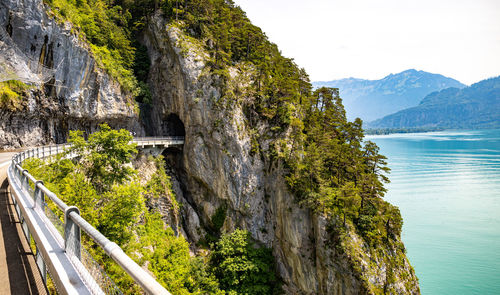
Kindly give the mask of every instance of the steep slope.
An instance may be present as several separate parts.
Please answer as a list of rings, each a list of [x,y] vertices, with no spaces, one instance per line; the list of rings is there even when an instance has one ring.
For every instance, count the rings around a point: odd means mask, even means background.
[[[369,80],[350,78],[325,82],[312,82],[315,87],[325,86],[339,88],[342,96],[348,117],[352,119],[358,117],[365,121],[371,121],[403,109],[417,105],[423,97],[432,92],[451,87],[461,88],[466,86],[455,80],[438,74],[432,74],[427,72],[410,69],[396,74],[391,74],[379,80]]]
[[[451,128],[467,129],[482,128],[500,128],[500,77],[497,77],[481,81],[466,88],[461,89],[451,88],[432,93],[425,97],[418,106],[400,111],[368,124],[369,127],[376,128],[403,128],[426,127]]]
[[[276,142],[290,143],[294,141],[292,128],[283,129],[274,123],[279,114],[272,115],[266,120],[267,113],[260,115],[256,110],[259,100],[255,88],[259,73],[253,64],[241,62],[227,69],[229,77],[224,83],[224,77],[211,69],[214,61],[204,45],[211,41],[194,39],[179,29],[179,25],[170,23],[158,12],[151,18],[143,39],[151,58],[151,67],[149,79],[153,95],[153,105],[152,118],[155,135],[167,134],[168,122],[172,116],[180,118],[185,129],[186,138],[182,156],[175,161],[177,170],[183,185],[176,189],[177,198],[181,203],[185,234],[193,244],[203,244],[207,235],[216,233],[218,229],[214,221],[222,210],[224,218],[220,231],[231,232],[238,227],[248,230],[257,241],[272,249],[287,294],[368,294],[381,293],[385,289],[400,293],[419,293],[417,279],[401,248],[385,247],[373,248],[359,235],[351,224],[344,231],[340,216],[320,213],[299,204],[287,183],[285,165],[277,156]],[[264,108],[262,112],[270,112]]]
[[[53,70],[50,80],[32,84],[24,93],[23,97],[14,104],[6,101],[0,104],[0,149],[57,142],[64,142],[69,129],[94,130],[99,122],[108,122],[116,127],[125,127],[138,133],[142,131],[138,119],[138,115],[134,108],[133,98],[121,89],[120,85],[98,67],[88,45],[75,34],[70,24],[61,25],[46,14],[42,1],[34,0],[15,1],[11,0],[2,0],[0,4],[0,25],[8,35],[3,34],[0,43],[17,47],[12,52],[21,51],[22,56],[10,56],[5,59],[15,61],[14,68],[19,68],[19,64],[24,64],[25,69],[33,68],[36,72],[14,73],[11,79],[15,80],[16,76],[37,75],[36,70],[44,67]]]

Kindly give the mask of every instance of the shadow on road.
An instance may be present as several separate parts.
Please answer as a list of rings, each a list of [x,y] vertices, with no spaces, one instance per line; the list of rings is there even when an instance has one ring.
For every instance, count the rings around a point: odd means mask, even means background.
[[[8,188],[8,181],[5,177],[5,169],[0,169],[0,180],[2,183],[0,189],[0,210],[1,236],[4,240],[0,242],[0,259],[7,263],[0,262],[0,294],[47,294],[42,278],[35,263],[34,255],[32,253],[21,229],[20,223],[11,200]]]

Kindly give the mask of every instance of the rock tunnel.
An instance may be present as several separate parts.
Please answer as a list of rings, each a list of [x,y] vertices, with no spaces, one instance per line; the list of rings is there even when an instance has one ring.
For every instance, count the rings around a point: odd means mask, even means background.
[[[172,113],[168,115],[167,115],[163,121],[162,124],[163,135],[166,136],[180,136],[184,137],[185,135],[185,128],[184,124],[178,116],[177,114]]]

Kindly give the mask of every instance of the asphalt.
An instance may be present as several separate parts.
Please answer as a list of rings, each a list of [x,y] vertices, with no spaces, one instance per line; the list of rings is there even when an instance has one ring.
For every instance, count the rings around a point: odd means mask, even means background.
[[[35,262],[35,258],[23,233],[21,227],[18,217],[11,200],[8,188],[9,185],[6,176],[7,169],[10,162],[11,158],[15,153],[11,152],[0,153],[0,294],[28,294],[48,294]]]

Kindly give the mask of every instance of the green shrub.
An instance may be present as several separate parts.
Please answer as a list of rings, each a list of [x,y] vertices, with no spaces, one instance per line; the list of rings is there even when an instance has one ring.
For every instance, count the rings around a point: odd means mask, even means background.
[[[216,232],[219,233],[225,221],[226,217],[227,206],[224,204],[222,205],[216,209],[216,211],[212,217],[211,220],[213,225]]]
[[[10,80],[6,81],[0,82],[0,108],[7,109],[12,111],[18,109],[20,106],[20,97],[31,87],[26,84],[20,81],[16,80]]]
[[[222,289],[232,294],[246,294],[250,295],[271,294],[275,294],[280,292],[280,286],[277,281],[274,270],[274,259],[271,252],[271,249],[263,247],[256,247],[247,231],[237,229],[232,234],[224,234],[217,243],[210,257],[210,264],[215,276],[218,280]]]

